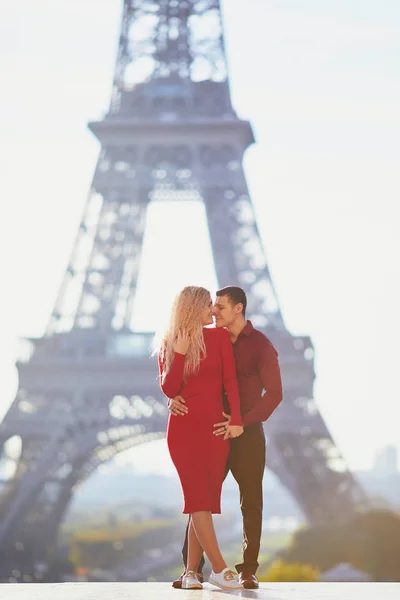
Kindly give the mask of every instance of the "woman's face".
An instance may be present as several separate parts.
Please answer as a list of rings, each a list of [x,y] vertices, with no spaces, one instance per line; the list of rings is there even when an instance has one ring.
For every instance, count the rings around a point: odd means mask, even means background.
[[[209,297],[206,306],[203,310],[202,315],[202,322],[203,326],[213,324],[213,303],[211,297]]]

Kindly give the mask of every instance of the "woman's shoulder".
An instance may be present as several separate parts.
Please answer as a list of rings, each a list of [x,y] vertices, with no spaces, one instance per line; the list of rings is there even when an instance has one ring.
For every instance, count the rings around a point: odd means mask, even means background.
[[[229,335],[226,329],[222,327],[217,328],[219,327],[206,328],[206,326],[203,330],[205,337],[206,339],[206,337],[211,340],[212,339],[216,341],[221,340],[224,336]]]
[[[206,336],[211,337],[217,335],[218,330],[215,326],[211,327],[205,326],[207,327],[203,327],[203,334]]]

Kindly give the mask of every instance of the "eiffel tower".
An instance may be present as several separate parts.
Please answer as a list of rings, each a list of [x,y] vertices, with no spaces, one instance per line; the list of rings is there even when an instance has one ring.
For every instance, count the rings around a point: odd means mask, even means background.
[[[55,551],[59,526],[75,490],[98,466],[125,449],[164,437],[167,419],[166,401],[159,390],[155,362],[149,359],[152,333],[136,333],[131,326],[147,209],[150,202],[172,200],[204,202],[216,272],[219,285],[238,284],[245,289],[249,300],[248,313],[255,326],[265,331],[279,350],[284,386],[284,402],[265,427],[268,438],[268,466],[292,494],[310,523],[337,521],[350,515],[362,503],[363,495],[333,441],[313,399],[313,345],[308,337],[292,336],[285,327],[265,257],[242,166],[243,153],[254,140],[251,124],[238,118],[232,106],[226,64],[219,0],[125,0],[111,102],[106,118],[88,125],[102,145],[92,184],[67,268],[44,338],[32,340],[30,357],[18,362],[19,390],[0,428],[0,448],[6,458],[9,439],[20,439],[20,451],[12,478],[3,482],[0,500],[0,573],[4,577],[44,579],[43,564]],[[185,226],[193,229],[197,223],[187,222]]]

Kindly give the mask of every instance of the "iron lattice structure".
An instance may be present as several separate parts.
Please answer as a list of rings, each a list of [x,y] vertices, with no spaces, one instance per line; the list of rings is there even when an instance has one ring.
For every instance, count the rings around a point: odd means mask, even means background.
[[[268,437],[268,465],[298,502],[306,517],[313,523],[343,519],[355,510],[363,494],[347,469],[313,401],[313,348],[309,337],[293,337],[285,327],[265,257],[242,166],[243,153],[254,140],[250,123],[239,119],[232,108],[218,0],[125,0],[111,103],[105,119],[88,125],[102,145],[97,167],[67,269],[44,338],[32,340],[30,358],[18,361],[19,391],[0,428],[0,447],[6,460],[10,438],[21,440],[13,477],[3,481],[0,502],[0,566],[3,577],[31,572],[39,579],[43,563],[55,550],[59,525],[76,488],[100,464],[129,447],[165,436],[167,416],[166,402],[159,390],[155,362],[148,360],[152,334],[136,334],[130,329],[148,203],[165,200],[202,201],[205,207],[219,285],[236,283],[244,288],[249,298],[248,313],[255,326],[265,331],[279,349],[284,385],[284,402],[265,427]]]

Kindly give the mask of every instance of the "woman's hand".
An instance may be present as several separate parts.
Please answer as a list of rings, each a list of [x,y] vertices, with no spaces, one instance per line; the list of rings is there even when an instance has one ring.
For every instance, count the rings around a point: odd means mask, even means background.
[[[185,335],[180,331],[179,331],[173,347],[174,351],[180,354],[185,355],[187,353],[189,345],[189,338],[186,333]]]
[[[228,425],[226,428],[226,432],[223,439],[226,440],[226,439],[239,437],[243,433],[244,429],[243,426]]]

